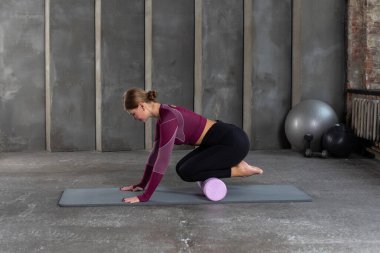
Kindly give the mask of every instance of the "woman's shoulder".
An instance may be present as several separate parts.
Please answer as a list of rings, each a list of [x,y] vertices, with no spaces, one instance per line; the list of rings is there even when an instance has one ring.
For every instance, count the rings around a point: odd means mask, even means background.
[[[169,120],[175,119],[176,118],[176,114],[175,109],[178,108],[174,105],[162,104],[160,112],[160,117],[159,121],[160,123],[164,123]]]
[[[161,108],[164,109],[168,110],[173,109],[179,109],[180,107],[176,105],[172,104],[161,104]]]
[[[162,114],[170,114],[172,113],[173,114],[177,113],[182,110],[182,108],[176,105],[172,104],[161,104],[160,113],[160,117],[162,112]]]

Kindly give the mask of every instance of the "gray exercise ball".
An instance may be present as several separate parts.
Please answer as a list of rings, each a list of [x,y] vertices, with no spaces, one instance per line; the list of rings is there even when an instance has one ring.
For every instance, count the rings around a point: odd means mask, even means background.
[[[329,105],[324,102],[317,100],[312,99],[308,100],[305,100],[296,105],[288,114],[286,118],[285,125],[285,131],[287,138],[294,149],[301,151],[306,148],[306,142],[304,139],[305,134],[312,134],[314,138],[311,143],[311,147],[313,151],[320,151],[321,147],[321,138],[326,131],[331,127],[338,123],[338,118],[334,110]]]

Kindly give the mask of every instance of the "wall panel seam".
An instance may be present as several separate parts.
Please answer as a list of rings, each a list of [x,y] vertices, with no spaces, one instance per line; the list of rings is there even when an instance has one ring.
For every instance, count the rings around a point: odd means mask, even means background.
[[[247,134],[250,142],[252,138],[252,81],[253,62],[252,47],[253,39],[252,10],[252,0],[244,0],[243,10],[244,14],[244,37],[243,70],[243,129]]]
[[[96,111],[96,147],[97,151],[102,151],[102,91],[101,68],[101,8],[102,0],[96,0],[95,5],[95,29],[96,59],[96,68],[95,66],[96,80],[96,107],[95,105]]]
[[[152,90],[152,42],[152,14],[153,4],[152,0],[145,0],[145,90]],[[152,133],[152,119],[149,119],[145,124],[145,150],[151,149],[153,144],[152,141],[153,138]]]
[[[194,19],[195,23],[195,27],[194,33],[195,31],[194,42],[194,111],[197,113],[202,114],[202,98],[203,94],[202,89],[202,56],[203,58],[202,51],[203,47],[202,46],[202,14],[203,10],[202,5],[202,0],[195,0],[195,13],[194,11],[195,17]]]
[[[292,108],[301,101],[302,88],[301,84],[302,80],[301,72],[302,74],[301,53],[301,10],[302,0],[293,0],[292,3]]]
[[[51,101],[50,78],[50,0],[45,0],[45,116],[45,124],[46,146],[46,150],[51,151]]]

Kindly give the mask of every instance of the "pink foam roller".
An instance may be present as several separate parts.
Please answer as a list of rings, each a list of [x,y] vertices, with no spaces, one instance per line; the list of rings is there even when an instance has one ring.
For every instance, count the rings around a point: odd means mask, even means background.
[[[224,182],[217,178],[210,178],[202,182],[198,182],[198,184],[201,188],[205,196],[209,199],[213,201],[217,201],[221,200],[226,196],[227,192],[227,188]]]

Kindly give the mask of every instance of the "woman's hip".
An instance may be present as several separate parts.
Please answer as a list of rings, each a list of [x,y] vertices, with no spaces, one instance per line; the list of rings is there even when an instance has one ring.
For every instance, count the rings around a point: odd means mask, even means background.
[[[218,120],[208,131],[205,136],[200,146],[226,145],[231,146],[244,147],[244,149],[249,149],[249,145],[250,145],[248,137],[246,133],[242,129],[238,127],[233,124],[225,123]]]

